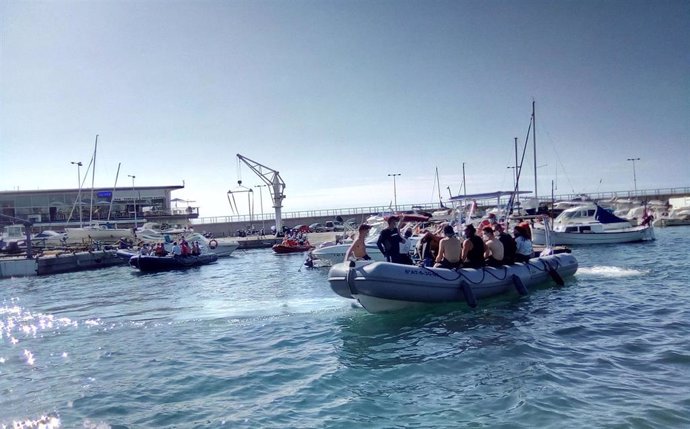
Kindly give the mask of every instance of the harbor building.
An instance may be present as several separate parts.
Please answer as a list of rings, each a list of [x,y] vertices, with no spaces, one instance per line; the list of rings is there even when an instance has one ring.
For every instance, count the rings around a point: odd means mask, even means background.
[[[188,201],[170,197],[173,191],[184,189],[184,184],[170,186],[155,186],[79,189],[26,190],[8,191],[0,191],[0,215],[0,225],[7,225],[21,220],[31,222],[35,232],[49,229],[60,230],[66,227],[73,227],[96,222],[101,224],[108,223],[122,227],[133,227],[137,222],[140,226],[144,221],[167,223],[182,223],[199,217],[199,208],[190,206]]]

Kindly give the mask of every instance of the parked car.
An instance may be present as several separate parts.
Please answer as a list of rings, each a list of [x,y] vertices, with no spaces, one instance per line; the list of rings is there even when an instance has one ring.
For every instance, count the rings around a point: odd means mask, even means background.
[[[342,222],[336,221],[326,221],[325,226],[326,230],[330,232],[334,231],[337,232],[341,232],[345,230],[345,228]]]
[[[310,225],[309,224],[309,228],[310,232],[326,232],[327,230],[325,226],[323,224],[319,223],[314,223]]]
[[[300,224],[301,225],[296,225],[290,229],[294,232],[306,233],[310,232],[310,228],[309,226]]]

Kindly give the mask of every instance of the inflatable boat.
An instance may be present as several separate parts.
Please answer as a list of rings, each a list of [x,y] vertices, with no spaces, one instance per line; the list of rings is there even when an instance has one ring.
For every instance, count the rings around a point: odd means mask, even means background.
[[[184,269],[209,264],[217,261],[218,257],[214,252],[195,256],[191,255],[185,256],[174,256],[170,255],[166,256],[138,255],[132,256],[129,261],[130,266],[138,269],[143,272],[148,272],[165,271],[179,269]]]
[[[524,296],[530,287],[549,281],[563,285],[563,278],[571,276],[577,271],[578,263],[575,257],[569,252],[530,259],[527,263],[518,263],[497,268],[487,267],[478,269],[466,268],[454,270],[439,268],[431,268],[382,262],[351,262],[335,264],[329,271],[328,280],[333,291],[343,297],[357,300],[367,311],[374,313],[394,311],[422,304],[457,302],[463,301],[473,308],[477,305],[477,300],[512,291]]]

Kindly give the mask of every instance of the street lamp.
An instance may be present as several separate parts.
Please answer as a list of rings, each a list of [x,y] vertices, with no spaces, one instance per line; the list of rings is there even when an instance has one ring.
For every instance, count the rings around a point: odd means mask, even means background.
[[[395,210],[397,213],[398,208],[397,207],[397,197],[396,180],[396,176],[401,176],[401,173],[392,173],[387,175],[390,177],[393,176],[394,188],[394,198]]]
[[[77,165],[78,173],[78,186],[77,203],[79,206],[79,210],[80,228],[83,227],[82,215],[81,198],[81,185],[80,168],[83,164],[79,161],[75,162],[71,162],[71,164],[76,165]]]
[[[512,169],[513,170],[512,174],[513,178],[513,189],[515,192],[515,184],[517,179],[516,175],[516,171],[517,171],[515,166],[509,166],[505,167],[508,169]]]
[[[262,233],[266,232],[265,231],[265,221],[263,211],[263,206],[262,189],[263,187],[267,187],[267,185],[263,184],[265,185],[256,185],[253,187],[258,188],[259,188],[260,194],[260,206],[262,221]]]
[[[129,175],[127,176],[132,178],[133,203],[134,217],[134,229],[138,228],[137,227],[137,210],[136,203],[135,184],[135,180],[136,176],[134,175]]]
[[[634,188],[635,196],[637,196],[636,174],[635,165],[635,161],[639,161],[640,160],[639,156],[638,158],[628,158],[627,161],[632,161],[633,169],[634,184]]]

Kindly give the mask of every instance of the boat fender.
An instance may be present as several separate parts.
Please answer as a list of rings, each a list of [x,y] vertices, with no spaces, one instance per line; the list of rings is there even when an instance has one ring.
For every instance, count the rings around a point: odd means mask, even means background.
[[[550,276],[553,280],[558,286],[564,286],[564,282],[562,278],[558,272],[545,260],[542,260]]]
[[[209,241],[209,248],[212,249],[216,249],[218,245],[218,244],[217,240],[213,239]]]
[[[471,286],[467,283],[463,281],[463,282],[460,283],[460,287],[462,291],[465,300],[469,307],[474,308],[477,306],[477,301],[473,291],[472,290]]]
[[[357,274],[355,268],[355,262],[350,260],[349,265],[349,269],[347,273],[346,274],[346,281],[348,285],[350,292],[350,293],[353,297],[358,293],[355,284],[355,279]]]
[[[513,276],[512,274],[512,280],[516,290],[517,291],[519,295],[524,296],[528,294],[528,291],[524,284],[520,278],[520,277],[514,274]]]

